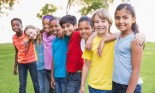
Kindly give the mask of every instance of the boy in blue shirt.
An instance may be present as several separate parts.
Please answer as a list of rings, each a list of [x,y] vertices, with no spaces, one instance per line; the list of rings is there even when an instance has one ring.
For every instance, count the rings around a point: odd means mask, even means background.
[[[51,70],[51,87],[52,85],[53,89],[55,84],[56,93],[66,93],[66,54],[68,49],[68,45],[69,37],[65,36],[63,37],[65,38],[62,38],[58,37],[58,35],[61,31],[61,26],[59,24],[59,19],[55,17],[56,18],[51,19],[49,24],[50,26],[50,30],[53,32],[51,33],[57,37],[53,40],[52,45],[52,51],[53,59],[52,66],[53,66]]]

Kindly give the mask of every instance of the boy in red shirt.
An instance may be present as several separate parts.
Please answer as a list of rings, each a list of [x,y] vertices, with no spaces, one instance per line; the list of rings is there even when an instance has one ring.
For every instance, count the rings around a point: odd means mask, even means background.
[[[59,22],[62,28],[62,30],[65,34],[66,35],[70,37],[70,40],[68,45],[67,60],[66,64],[67,74],[67,93],[79,93],[80,86],[81,82],[81,71],[83,66],[84,60],[82,58],[82,52],[80,44],[81,40],[81,36],[79,31],[76,31],[77,25],[77,21],[75,16],[69,15],[65,15],[67,16],[63,16],[60,20],[60,22]]]

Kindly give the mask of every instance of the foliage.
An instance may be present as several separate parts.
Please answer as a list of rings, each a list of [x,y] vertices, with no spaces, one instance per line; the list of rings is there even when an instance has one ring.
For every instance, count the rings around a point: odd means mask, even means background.
[[[14,4],[18,2],[18,0],[0,0],[0,15],[5,14],[7,14],[6,10],[12,10]]]
[[[42,8],[38,14],[37,12],[37,17],[41,19],[44,15],[53,15],[51,14],[57,10],[57,7],[51,3],[52,4],[47,4],[43,7]]]
[[[85,15],[92,13],[94,11],[99,8],[103,8],[108,9],[110,4],[111,4],[115,1],[113,0],[83,0],[83,1],[85,4],[84,5],[79,11],[82,16]],[[131,0],[122,0],[122,2],[126,2],[125,1],[127,2]]]

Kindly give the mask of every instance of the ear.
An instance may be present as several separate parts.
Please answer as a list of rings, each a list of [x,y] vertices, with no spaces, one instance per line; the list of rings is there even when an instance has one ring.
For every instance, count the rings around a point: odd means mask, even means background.
[[[75,24],[74,27],[74,29],[77,29],[77,24]]]
[[[136,21],[136,17],[133,17],[132,19],[132,23],[135,23]]]

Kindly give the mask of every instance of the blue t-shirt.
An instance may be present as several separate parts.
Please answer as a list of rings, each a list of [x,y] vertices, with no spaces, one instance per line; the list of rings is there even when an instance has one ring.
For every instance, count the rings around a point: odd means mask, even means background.
[[[44,48],[43,43],[38,43],[38,45],[35,41],[35,47],[37,54],[37,60],[38,58],[37,62],[38,60],[37,64],[37,68],[38,70],[42,70],[45,69],[44,64]]]
[[[132,59],[131,56],[132,58],[131,51],[131,43],[135,36],[134,37],[134,33],[131,33],[131,34],[123,38],[120,38],[120,36],[117,38],[114,49],[114,62],[113,77],[113,81],[117,83],[122,84],[128,85],[132,72],[132,68],[131,59]],[[142,84],[142,81],[139,77],[137,85],[138,83],[139,85]]]
[[[58,78],[61,77],[66,77],[66,57],[67,55],[66,54],[68,50],[68,47],[69,37],[66,36],[62,39],[61,39],[57,37],[53,40],[52,45],[52,50],[54,51],[52,51],[54,63],[54,77]]]

